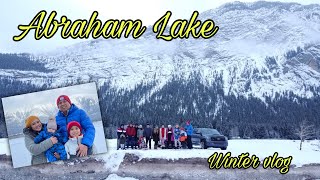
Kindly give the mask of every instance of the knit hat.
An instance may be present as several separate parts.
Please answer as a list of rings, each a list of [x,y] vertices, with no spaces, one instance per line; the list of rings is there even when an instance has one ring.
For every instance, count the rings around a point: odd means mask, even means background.
[[[52,129],[57,130],[57,126],[56,119],[54,118],[50,118],[48,121],[47,125],[47,129]]]
[[[139,125],[138,128],[142,128],[142,125]]]
[[[169,125],[168,124],[168,128],[171,128],[173,126]]]
[[[36,116],[31,115],[31,116],[28,117],[25,121],[25,126],[26,128],[30,128],[33,121],[36,120],[41,120]]]
[[[57,99],[56,104],[57,102],[57,106],[58,105],[60,101],[64,100],[70,103],[70,106],[72,104],[70,98],[68,96],[64,95],[60,95]]]
[[[82,135],[81,131],[82,131],[81,125],[76,121],[72,121],[68,123],[67,128],[68,135],[70,138],[70,131],[73,126],[77,126],[80,130],[80,135]]]

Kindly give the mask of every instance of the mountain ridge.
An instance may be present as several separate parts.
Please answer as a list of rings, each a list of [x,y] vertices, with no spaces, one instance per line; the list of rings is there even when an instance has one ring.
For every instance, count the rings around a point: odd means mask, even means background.
[[[240,2],[228,3],[217,8],[203,12],[199,15],[199,19],[213,19],[220,28],[216,36],[210,39],[179,39],[169,42],[158,40],[153,36],[151,30],[147,31],[145,35],[138,39],[97,39],[75,44],[69,47],[60,48],[52,52],[32,56],[33,60],[45,64],[45,68],[51,71],[46,73],[23,71],[4,70],[3,74],[9,77],[11,73],[20,75],[20,80],[27,80],[37,75],[41,84],[41,78],[52,78],[53,86],[59,86],[61,83],[80,80],[85,82],[95,80],[99,83],[110,80],[112,87],[119,89],[131,89],[141,82],[149,82],[156,80],[159,89],[174,76],[179,76],[188,79],[191,74],[198,73],[202,76],[203,83],[209,84],[217,76],[222,75],[223,77],[225,95],[232,93],[246,96],[253,95],[262,99],[265,93],[272,95],[277,92],[293,91],[301,96],[312,97],[304,86],[320,87],[320,72],[320,51],[319,47],[320,41],[320,18],[320,8],[320,4],[306,5],[301,5],[297,3],[288,3],[259,1],[254,3],[246,3]],[[287,58],[287,53],[293,53],[294,57]],[[297,48],[303,51],[298,52]]]

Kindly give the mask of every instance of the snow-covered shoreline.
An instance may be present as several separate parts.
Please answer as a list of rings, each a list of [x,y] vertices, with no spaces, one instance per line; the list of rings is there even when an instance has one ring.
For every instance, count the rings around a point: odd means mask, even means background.
[[[231,152],[233,157],[239,156],[240,154],[248,152],[250,156],[255,155],[262,161],[267,157],[272,156],[276,151],[279,155],[279,157],[288,157],[292,155],[293,159],[291,164],[297,167],[310,164],[320,164],[320,140],[304,141],[301,152],[299,149],[300,140],[290,140],[258,139],[242,140],[244,139],[234,140],[229,140],[229,145],[228,149],[224,151],[219,149],[214,148],[204,149],[191,149],[193,150],[185,149],[177,150],[173,149],[141,150],[116,150],[116,139],[107,139],[108,153],[99,155],[95,157],[104,159],[106,163],[106,168],[116,172],[123,159],[126,153],[135,154],[140,158],[139,160],[146,158],[153,158],[173,160],[181,159],[186,158],[207,158],[215,152],[223,152],[221,153]]]

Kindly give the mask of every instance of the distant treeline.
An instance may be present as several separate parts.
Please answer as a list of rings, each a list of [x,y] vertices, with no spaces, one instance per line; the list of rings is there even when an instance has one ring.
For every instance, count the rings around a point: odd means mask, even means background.
[[[297,138],[295,131],[301,121],[306,120],[318,130],[320,126],[320,108],[319,87],[309,87],[309,90],[314,93],[314,97],[309,99],[300,97],[293,94],[294,92],[276,93],[274,98],[265,95],[265,102],[258,98],[250,96],[248,98],[241,96],[236,96],[232,94],[225,96],[223,92],[223,82],[221,76],[216,76],[214,81],[209,85],[203,85],[198,74],[194,74],[187,80],[175,77],[162,88],[156,91],[152,91],[157,82],[142,83],[129,90],[122,89],[118,90],[111,88],[109,83],[105,82],[98,90],[99,100],[104,127],[111,127],[118,126],[123,123],[133,122],[140,124],[150,123],[155,125],[168,124],[174,125],[176,123],[182,124],[189,118],[195,127],[206,127],[217,128],[220,132],[229,137],[237,136],[241,137],[260,138],[280,138],[293,139]],[[0,96],[4,97],[12,95],[38,91],[50,88],[50,84],[45,84],[41,86],[36,86],[29,83],[7,78],[0,78]],[[0,120],[0,137],[6,137],[3,114],[1,107]],[[315,137],[320,135],[315,133]]]
[[[151,94],[150,93],[156,82],[142,84],[138,85],[132,90],[123,90],[117,91],[111,88],[109,84],[105,83],[99,90],[100,97],[100,101],[103,118],[107,123],[107,125],[119,125],[122,123],[126,124],[130,121],[141,124],[148,122],[156,125],[182,123],[189,118],[195,127],[206,127],[217,128],[222,133],[230,137],[237,136],[255,138],[286,138],[293,139],[297,138],[295,131],[301,121],[306,120],[311,124],[315,126],[315,129],[319,129],[320,125],[319,116],[320,118],[320,98],[319,96],[320,88],[310,87],[310,91],[314,93],[314,97],[310,99],[300,97],[293,94],[294,92],[276,93],[274,98],[265,95],[265,102],[258,98],[251,96],[247,97],[231,95],[225,96],[223,92],[223,84],[222,77],[216,76],[214,82],[209,86],[203,85],[198,75],[194,75],[188,80],[183,80],[177,77],[174,78],[161,89]],[[319,137],[319,134],[314,135]],[[140,106],[141,100],[143,102]]]
[[[0,53],[0,69],[13,69],[27,71],[28,71],[49,72],[50,70],[45,67],[44,64],[38,61],[35,61],[31,60],[32,56],[31,55],[26,53],[20,54],[4,54]]]

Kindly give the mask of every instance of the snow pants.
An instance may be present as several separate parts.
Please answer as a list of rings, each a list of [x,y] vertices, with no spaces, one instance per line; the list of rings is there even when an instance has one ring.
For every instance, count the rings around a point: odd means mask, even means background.
[[[177,149],[178,146],[177,145],[178,143],[180,148],[181,147],[181,143],[179,139],[174,139],[174,145]]]
[[[165,147],[165,140],[167,139],[163,138],[160,138],[161,143],[161,147]]]

